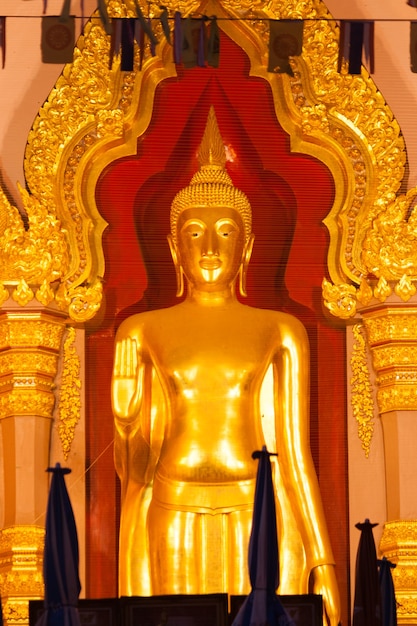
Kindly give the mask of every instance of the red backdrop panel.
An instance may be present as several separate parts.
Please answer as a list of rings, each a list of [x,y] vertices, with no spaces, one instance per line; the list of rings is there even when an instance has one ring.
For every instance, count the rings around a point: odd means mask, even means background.
[[[326,271],[328,235],[322,221],[331,208],[334,195],[334,182],[329,171],[321,162],[306,155],[290,153],[290,140],[276,120],[269,84],[263,80],[249,76],[249,60],[241,49],[222,34],[219,68],[178,69],[178,78],[165,80],[157,89],[151,123],[145,134],[138,139],[137,154],[112,163],[100,177],[96,193],[100,213],[109,224],[104,236],[106,264],[105,283],[105,306],[101,312],[100,327],[88,334],[87,365],[89,386],[87,444],[91,464],[113,440],[113,424],[110,401],[110,381],[115,328],[126,315],[175,303],[175,277],[166,239],[169,228],[169,207],[175,192],[187,185],[198,166],[196,153],[203,134],[209,107],[214,104],[220,130],[230,157],[227,166],[234,183],[248,195],[252,205],[255,245],[248,276],[248,305],[284,310],[298,316],[307,327],[311,346],[312,386],[311,409],[311,441],[336,561],[343,606],[343,622],[348,623],[348,562],[345,386],[346,382],[344,331],[330,325],[322,314],[321,283]],[[88,595],[93,598],[117,595],[117,566],[118,488],[110,448],[90,469],[88,487],[89,518],[88,535]]]

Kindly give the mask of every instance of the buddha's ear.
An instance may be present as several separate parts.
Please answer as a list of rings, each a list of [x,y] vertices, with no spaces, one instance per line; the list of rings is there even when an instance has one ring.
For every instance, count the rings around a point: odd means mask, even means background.
[[[242,297],[247,297],[246,286],[246,276],[247,270],[251,256],[255,237],[253,233],[252,233],[246,242],[242,258],[242,262],[239,269],[239,292]]]
[[[184,293],[184,276],[182,266],[180,261],[176,244],[171,235],[169,234],[167,238],[175,268],[177,285],[176,297],[181,297]]]

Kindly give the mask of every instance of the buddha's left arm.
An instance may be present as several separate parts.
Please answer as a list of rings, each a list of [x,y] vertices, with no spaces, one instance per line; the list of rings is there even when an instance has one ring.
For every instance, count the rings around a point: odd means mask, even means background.
[[[274,362],[274,385],[275,419],[278,460],[286,488],[289,492],[294,511],[307,551],[307,561],[314,564],[334,562],[329,544],[319,488],[310,448],[309,415],[309,346],[305,329],[298,320],[286,315],[281,326],[280,344]]]
[[[306,332],[300,321],[285,315],[281,326],[280,343],[274,362],[274,386],[275,420],[278,460],[285,487],[292,505],[293,511],[303,542],[308,566],[313,577],[314,592],[322,594],[326,611],[332,626],[337,625],[340,617],[339,595],[334,570],[334,560],[328,534],[317,477],[310,450],[309,403],[310,390],[309,377],[309,346]]]

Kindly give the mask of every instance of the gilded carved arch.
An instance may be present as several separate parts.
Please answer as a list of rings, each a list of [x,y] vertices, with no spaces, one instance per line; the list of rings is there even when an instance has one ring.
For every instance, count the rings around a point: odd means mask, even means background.
[[[183,14],[217,15],[220,28],[247,52],[251,65],[251,75],[261,77],[270,84],[278,121],[291,137],[291,150],[315,156],[329,167],[335,181],[334,205],[324,221],[330,233],[328,261],[329,282],[325,281],[324,296],[330,310],[343,318],[355,314],[357,298],[367,297],[362,278],[370,276],[400,280],[406,274],[413,279],[416,264],[411,249],[406,260],[398,256],[389,267],[385,259],[392,256],[387,236],[387,223],[396,220],[395,232],[402,237],[413,230],[412,219],[405,221],[415,193],[396,199],[405,171],[406,153],[399,127],[383,98],[364,68],[360,77],[338,71],[338,28],[323,3],[312,0],[303,4],[271,2],[265,9],[262,3],[222,2],[211,0],[202,3],[192,2],[181,8]],[[135,152],[137,139],[148,127],[156,85],[175,74],[171,47],[164,41],[157,19],[154,25],[159,41],[154,58],[147,49],[143,71],[120,72],[118,58],[109,66],[110,37],[106,34],[98,17],[93,17],[76,47],[73,64],[67,65],[35,121],[29,136],[25,159],[25,175],[29,193],[22,191],[30,228],[25,230],[16,210],[9,206],[4,194],[1,198],[2,213],[14,216],[2,234],[2,301],[7,298],[10,290],[22,306],[35,298],[46,304],[54,300],[75,321],[81,322],[94,317],[100,306],[105,266],[101,240],[106,224],[95,203],[94,188],[101,171],[110,161]],[[294,77],[267,73],[269,19],[304,19],[303,55],[292,59]],[[109,2],[109,12],[113,17],[134,15],[134,3]],[[30,268],[20,261],[22,238],[33,253]],[[35,263],[47,249],[49,262]]]

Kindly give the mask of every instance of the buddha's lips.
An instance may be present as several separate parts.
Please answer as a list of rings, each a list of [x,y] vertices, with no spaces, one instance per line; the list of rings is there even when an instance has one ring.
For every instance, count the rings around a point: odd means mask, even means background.
[[[220,268],[222,264],[221,260],[216,258],[214,259],[201,259],[199,263],[199,264],[202,269],[209,270],[215,270]]]

